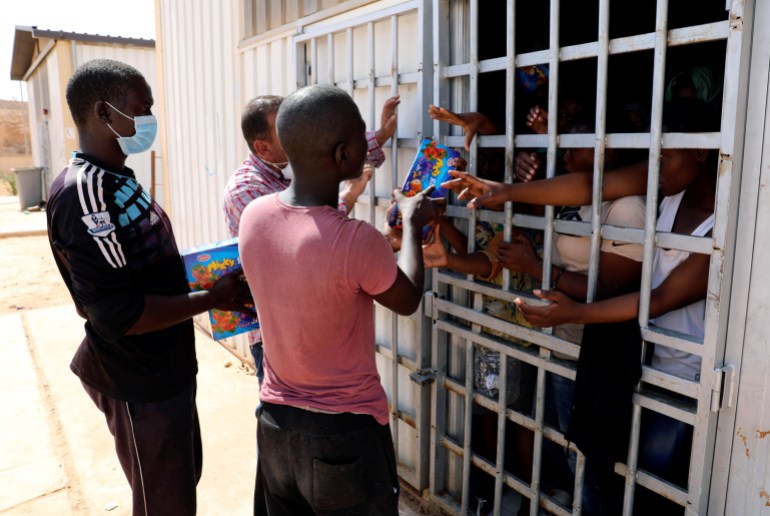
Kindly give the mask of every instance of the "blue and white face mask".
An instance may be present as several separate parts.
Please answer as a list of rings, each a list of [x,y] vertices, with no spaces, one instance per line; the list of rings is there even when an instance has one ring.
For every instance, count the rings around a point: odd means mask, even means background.
[[[134,121],[135,127],[135,134],[131,136],[122,136],[113,129],[109,123],[108,126],[116,136],[119,145],[122,151],[126,156],[139,153],[144,152],[150,149],[155,139],[157,132],[157,121],[154,115],[150,115],[131,117],[123,113],[105,100],[106,104],[118,113],[125,117]]]

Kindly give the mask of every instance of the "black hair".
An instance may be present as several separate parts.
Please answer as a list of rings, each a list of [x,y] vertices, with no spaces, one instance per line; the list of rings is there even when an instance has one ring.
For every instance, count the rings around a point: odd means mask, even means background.
[[[291,159],[300,160],[312,156],[319,157],[328,155],[338,143],[348,141],[352,130],[358,130],[357,123],[364,124],[357,106],[351,97],[343,90],[337,87],[328,85],[314,85],[305,87],[293,93],[286,98],[279,109],[276,120],[277,134],[284,151]]]
[[[664,104],[662,127],[664,132],[680,132],[684,133],[713,132],[720,130],[720,113],[710,108],[707,103],[695,97],[686,97],[684,98],[677,98]],[[718,168],[719,154],[716,149],[709,149],[705,167],[715,174]]]
[[[720,130],[720,117],[718,113],[712,109],[703,101],[697,98],[691,97],[686,98],[677,98],[665,104],[663,112],[663,132],[712,132]]]
[[[270,127],[267,120],[268,115],[272,114],[277,112],[283,100],[283,96],[271,95],[262,95],[251,100],[244,109],[241,119],[241,127],[243,135],[249,149],[253,152],[255,151],[252,146],[254,141],[258,139],[269,141],[271,140],[271,134]]]
[[[119,108],[125,105],[124,98],[129,92],[134,80],[145,80],[144,76],[135,68],[122,62],[108,59],[95,59],[87,62],[78,67],[68,81],[66,89],[66,99],[75,124],[82,127],[87,121],[89,112],[97,101],[107,101]]]

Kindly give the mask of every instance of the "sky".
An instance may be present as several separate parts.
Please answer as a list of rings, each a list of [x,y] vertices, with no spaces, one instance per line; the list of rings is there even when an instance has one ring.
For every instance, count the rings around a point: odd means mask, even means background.
[[[20,92],[20,81],[11,81],[10,76],[15,26],[36,26],[40,29],[138,38],[155,39],[155,0],[0,0],[0,47],[0,99],[13,100],[27,100],[26,84],[22,83]]]

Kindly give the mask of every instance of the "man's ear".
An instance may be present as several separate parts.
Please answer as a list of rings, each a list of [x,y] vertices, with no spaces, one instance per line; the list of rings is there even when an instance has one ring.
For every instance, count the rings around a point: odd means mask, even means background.
[[[112,123],[112,115],[111,110],[107,104],[103,101],[98,101],[94,104],[93,111],[96,118],[104,122],[108,123]]]
[[[257,156],[261,159],[268,161],[272,161],[272,149],[269,142],[262,139],[255,139],[252,143],[252,149]]]
[[[348,148],[346,142],[340,142],[335,146],[334,151],[334,155],[335,163],[338,167],[342,167],[346,164],[349,159],[349,153]]]

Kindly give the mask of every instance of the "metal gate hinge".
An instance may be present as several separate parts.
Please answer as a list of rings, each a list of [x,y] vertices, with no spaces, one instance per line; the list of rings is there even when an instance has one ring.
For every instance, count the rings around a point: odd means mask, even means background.
[[[711,411],[715,413],[724,408],[732,407],[734,402],[735,388],[735,365],[728,364],[714,370],[717,375],[714,390],[712,388]]]
[[[424,316],[429,318],[434,319],[434,299],[438,296],[431,290],[424,292],[423,299],[423,304]]]
[[[409,379],[421,386],[427,385],[431,383],[435,380],[437,373],[437,369],[428,368],[424,368],[416,371],[410,374]]]

